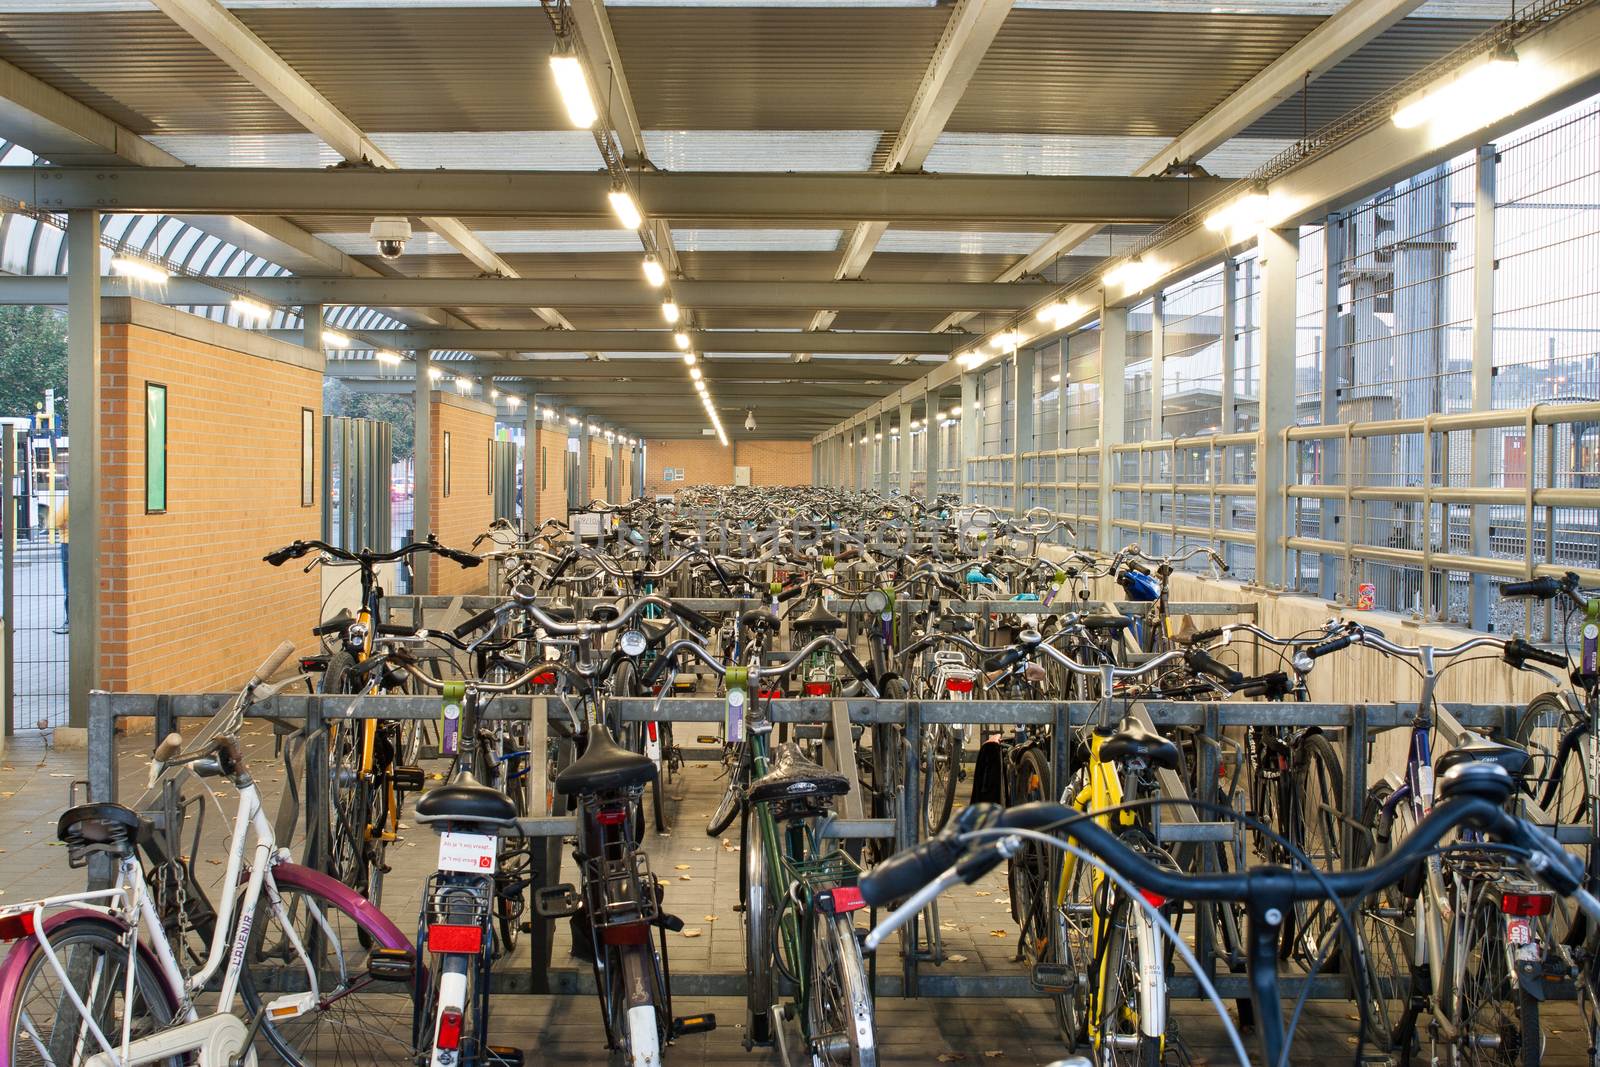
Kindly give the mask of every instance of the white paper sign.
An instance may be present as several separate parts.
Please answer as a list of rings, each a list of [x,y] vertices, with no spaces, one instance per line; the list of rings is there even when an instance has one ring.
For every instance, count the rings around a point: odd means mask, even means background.
[[[440,870],[487,874],[493,874],[496,870],[498,839],[492,835],[486,835],[446,832],[441,835],[438,864]]]

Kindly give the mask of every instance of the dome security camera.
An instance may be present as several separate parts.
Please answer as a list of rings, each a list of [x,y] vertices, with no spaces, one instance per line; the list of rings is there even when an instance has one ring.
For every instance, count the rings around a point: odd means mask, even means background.
[[[753,411],[753,408],[747,410],[747,415],[744,424],[744,428],[748,431],[754,431],[757,425]]]
[[[368,234],[376,244],[379,255],[386,259],[396,259],[403,253],[406,243],[412,235],[412,229],[408,217],[379,216],[374,218]]]

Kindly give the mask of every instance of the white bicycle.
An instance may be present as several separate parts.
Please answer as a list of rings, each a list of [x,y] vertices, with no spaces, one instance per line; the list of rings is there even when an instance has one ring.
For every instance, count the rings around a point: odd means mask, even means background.
[[[0,1067],[131,1067],[152,1063],[201,1067],[254,1067],[258,1035],[288,1063],[402,1063],[410,1061],[413,949],[402,933],[370,903],[334,879],[288,861],[287,850],[280,850],[235,735],[248,707],[300,678],[269,686],[266,681],[294,651],[286,642],[187,747],[176,733],[162,740],[151,759],[150,791],[134,808],[111,802],[79,804],[62,813],[57,829],[73,867],[82,867],[96,854],[112,857],[118,870],[112,887],[65,894],[0,909],[0,939],[16,942],[0,964]],[[140,855],[157,831],[140,813],[167,785],[185,774],[230,780],[239,796],[226,863],[219,904],[193,900],[202,949],[170,936]],[[258,981],[274,989],[273,999],[264,1000]]]

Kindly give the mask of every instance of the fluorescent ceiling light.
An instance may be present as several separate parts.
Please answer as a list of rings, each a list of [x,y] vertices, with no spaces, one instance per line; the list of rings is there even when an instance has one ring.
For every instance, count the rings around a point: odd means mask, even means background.
[[[1162,268],[1159,263],[1138,258],[1134,258],[1123,262],[1105,273],[1101,279],[1106,285],[1120,288],[1127,292],[1137,292],[1149,287],[1161,274]]]
[[[1020,332],[1013,330],[1005,330],[995,335],[991,341],[991,346],[998,352],[1010,351],[1016,348],[1021,338]]]
[[[1271,195],[1261,191],[1251,191],[1235,199],[1206,217],[1205,222],[1206,229],[1227,234],[1232,239],[1252,237],[1259,233],[1270,225],[1273,202]]]
[[[520,405],[520,398],[515,395],[509,394],[505,397],[509,407],[514,409]]]
[[[697,357],[694,352],[690,351],[684,354],[683,359],[686,364],[692,367],[697,363]]]
[[[1082,308],[1076,301],[1062,302],[1057,301],[1049,304],[1040,309],[1036,315],[1037,321],[1059,328],[1074,320],[1082,315]]]
[[[680,315],[680,310],[677,304],[672,301],[665,301],[661,306],[663,316],[666,322],[670,324],[676,323],[679,319]]]
[[[1398,128],[1409,129],[1447,117],[1479,125],[1514,109],[1525,92],[1531,79],[1528,70],[1519,63],[1514,52],[1508,49],[1463,70],[1447,82],[1427,91],[1393,111],[1392,120]]]
[[[592,128],[597,118],[598,114],[581,59],[569,51],[560,51],[560,45],[550,57],[550,66],[567,112],[574,127],[585,129]]]
[[[113,273],[141,282],[152,284],[166,284],[170,279],[170,273],[162,267],[146,260],[127,256],[115,256],[110,264]]]
[[[630,192],[625,189],[614,189],[608,195],[611,206],[620,223],[626,228],[636,230],[640,228],[643,221],[641,213]]]
[[[379,350],[375,352],[374,357],[379,362],[389,365],[398,365],[401,361],[401,357],[395,352],[388,350]]]
[[[348,348],[351,344],[351,339],[346,335],[336,330],[324,329],[321,336],[325,345],[336,348]]]
[[[258,324],[265,323],[271,316],[272,308],[265,304],[245,296],[234,297],[230,303],[230,307],[240,319]]]
[[[697,381],[701,381],[703,376],[701,370],[697,367],[691,367],[690,370],[691,378]]]
[[[687,332],[681,330],[674,333],[674,341],[677,347],[681,350],[689,350],[690,338]]]
[[[444,371],[438,367],[430,367],[428,373],[431,381],[436,382],[440,381],[444,375]]]
[[[659,288],[665,283],[665,273],[661,264],[654,255],[647,255],[643,262],[643,272],[648,282],[652,287]]]

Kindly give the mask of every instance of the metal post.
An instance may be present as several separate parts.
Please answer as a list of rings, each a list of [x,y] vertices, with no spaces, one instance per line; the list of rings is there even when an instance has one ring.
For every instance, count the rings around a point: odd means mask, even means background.
[[[432,529],[431,498],[433,452],[431,354],[426,350],[418,350],[415,354],[413,491],[413,508],[412,527],[414,540],[424,540]],[[430,576],[431,564],[429,553],[418,553],[412,557],[413,591],[420,596],[431,592]]]
[[[68,213],[68,395],[71,404],[68,508],[68,540],[77,551],[70,551],[66,590],[69,609],[69,726],[76,728],[89,727],[89,694],[97,682],[100,592],[100,541],[101,369],[101,219],[98,210],[79,210]]]
[[[1236,264],[1231,256],[1223,261],[1221,280],[1220,348],[1221,370],[1219,428],[1220,433],[1233,433],[1236,423],[1237,386],[1235,361],[1236,355],[1236,330],[1235,317],[1236,285]],[[1231,477],[1224,477],[1222,481],[1232,481]]]
[[[1150,428],[1148,434],[1148,440],[1160,440],[1164,438],[1164,361],[1164,295],[1159,291],[1151,295],[1150,370]],[[1173,459],[1174,465],[1177,459],[1174,453]],[[1176,511],[1176,500],[1172,504]]]
[[[960,412],[957,429],[958,446],[956,460],[958,471],[961,503],[975,503],[975,495],[970,485],[971,477],[969,467],[970,458],[977,454],[980,427],[976,409],[977,391],[977,379],[975,373],[965,372],[960,375]]]
[[[1341,266],[1344,256],[1345,228],[1343,218],[1337,214],[1330,214],[1324,223],[1323,303],[1321,373],[1322,383],[1321,420],[1326,426],[1339,422],[1339,357],[1342,347],[1339,293]],[[1343,469],[1354,461],[1345,441],[1329,440],[1322,444],[1323,484],[1333,485],[1343,481]],[[1341,526],[1351,521],[1342,501],[1324,497],[1319,503],[1323,517],[1321,536],[1326,540],[1343,541]],[[1319,584],[1322,597],[1333,599],[1341,584],[1334,557],[1324,554],[1319,567]]]
[[[535,479],[539,431],[537,414],[536,397],[530,393],[524,400],[523,413],[523,446],[521,459],[522,487],[521,531],[528,534],[536,525],[535,509],[538,495]]]
[[[936,501],[939,493],[939,483],[943,445],[943,429],[940,424],[939,395],[936,390],[925,393],[924,408],[924,462],[926,478],[924,499],[930,504]]]
[[[576,499],[579,507],[587,507],[593,497],[590,491],[591,480],[590,467],[592,452],[588,420],[581,417],[575,431],[578,445],[577,458],[578,495]]]
[[[892,429],[887,412],[880,412],[877,422],[877,434],[882,440],[876,440],[878,461],[877,478],[877,490],[886,497],[892,489],[889,478],[893,446]]]
[[[1014,426],[1012,468],[1012,514],[1019,519],[1025,511],[1024,490],[1033,480],[1026,477],[1024,453],[1033,450],[1035,433],[1033,404],[1035,389],[1035,352],[1031,347],[1017,350],[1014,357],[1013,406]]]
[[[912,406],[910,402],[902,402],[899,407],[899,435],[898,488],[901,495],[910,496],[911,491],[913,456],[911,425],[912,421]]]
[[[1493,317],[1494,311],[1496,168],[1498,153],[1491,143],[1478,147],[1474,209],[1473,328],[1471,375],[1471,410],[1486,411],[1493,408]],[[1492,473],[1492,443],[1498,438],[1498,431],[1471,430],[1471,485],[1488,488]],[[1470,620],[1473,629],[1487,630],[1492,592],[1487,574],[1473,574],[1470,598]],[[1490,508],[1484,504],[1471,505],[1471,554],[1478,559],[1490,557]],[[1525,456],[1532,457],[1531,440]]]
[[[1283,587],[1285,580],[1285,553],[1282,548],[1285,535],[1284,478],[1285,432],[1294,422],[1295,388],[1296,307],[1298,230],[1265,230],[1258,239],[1262,278],[1260,430],[1256,471],[1256,580],[1268,587]]]
[[[0,736],[9,737],[14,734],[15,658],[15,592],[16,534],[18,511],[13,494],[13,486],[16,475],[16,434],[14,425],[6,425],[0,431],[0,657],[4,658],[0,670],[0,732]]]
[[[1123,441],[1125,429],[1125,379],[1127,356],[1127,307],[1106,305],[1102,291],[1100,343],[1100,387],[1099,438],[1100,453],[1098,465],[1099,489],[1099,518],[1098,529],[1101,550],[1108,552],[1116,550],[1116,535],[1111,522],[1115,514],[1112,487],[1117,479],[1111,447]]]
[[[302,306],[302,346],[318,353],[323,353],[326,347],[322,337],[325,325],[323,306],[319,304]]]

